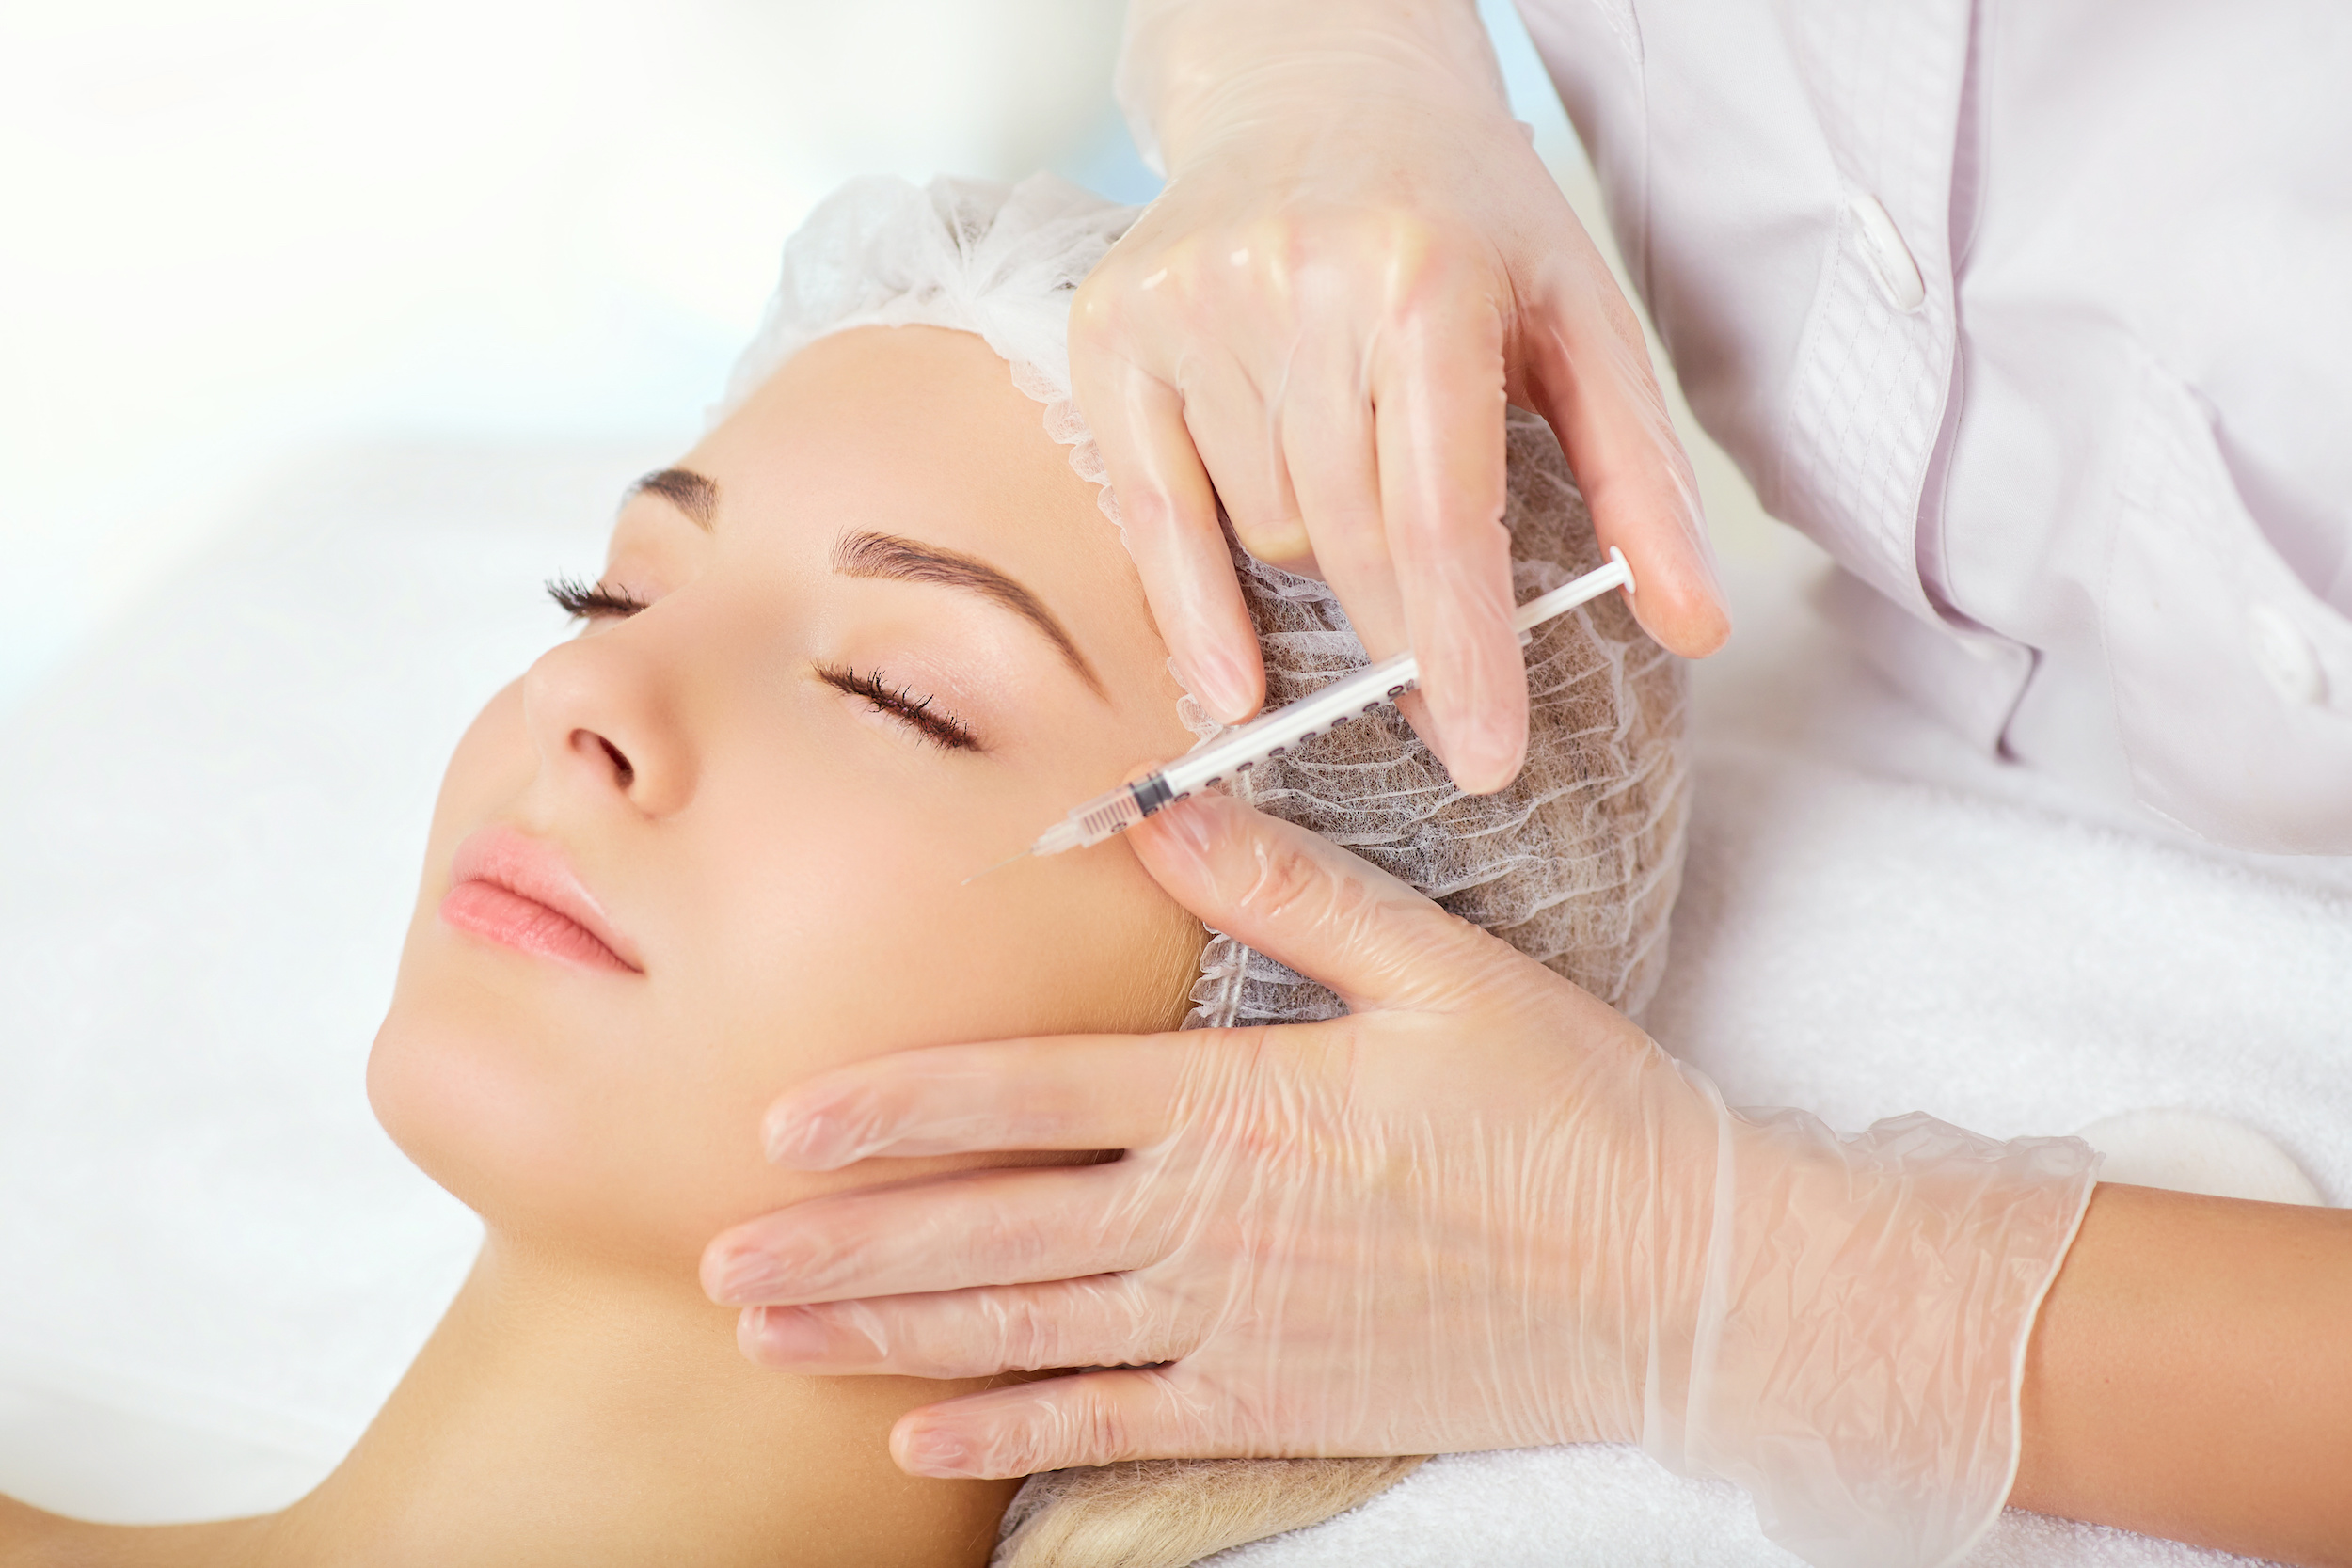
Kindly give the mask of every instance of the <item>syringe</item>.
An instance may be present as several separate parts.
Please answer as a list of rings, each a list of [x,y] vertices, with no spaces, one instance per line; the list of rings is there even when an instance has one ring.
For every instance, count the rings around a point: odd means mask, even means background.
[[[1333,728],[1375,710],[1418,687],[1418,663],[1409,651],[1328,684],[1312,694],[1261,718],[1141,777],[1075,807],[1061,821],[1047,829],[1025,853],[1042,857],[1097,844],[1131,827],[1169,803],[1244,773]],[[1621,586],[1629,596],[1635,591],[1632,575],[1619,549],[1610,546],[1608,563],[1520,606],[1514,615],[1514,629],[1521,633]]]

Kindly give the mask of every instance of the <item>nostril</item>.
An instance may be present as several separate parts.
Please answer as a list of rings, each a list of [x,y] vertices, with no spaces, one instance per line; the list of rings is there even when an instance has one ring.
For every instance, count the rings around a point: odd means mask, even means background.
[[[628,755],[609,738],[592,730],[582,728],[572,731],[569,743],[574,752],[584,760],[593,760],[599,750],[610,768],[614,784],[626,792],[634,781],[635,769]]]
[[[597,740],[613,767],[617,784],[625,790],[633,783],[634,771],[633,767],[628,758],[612,741],[597,736]]]

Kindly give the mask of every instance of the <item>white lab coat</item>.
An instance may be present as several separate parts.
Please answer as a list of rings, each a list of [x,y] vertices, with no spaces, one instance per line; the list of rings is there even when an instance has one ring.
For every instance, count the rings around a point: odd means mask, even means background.
[[[1532,35],[1595,162],[1630,268],[1699,418],[1746,469],[1768,510],[1816,537],[1849,573],[1830,597],[1893,677],[1976,740],[2243,849],[2352,853],[2352,3],[2313,0],[1519,0]]]

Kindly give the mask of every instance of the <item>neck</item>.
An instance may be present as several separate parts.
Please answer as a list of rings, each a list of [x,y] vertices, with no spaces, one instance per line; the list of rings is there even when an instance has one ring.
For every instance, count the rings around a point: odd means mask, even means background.
[[[736,1352],[733,1311],[712,1307],[691,1285],[548,1258],[492,1238],[459,1296],[398,1389],[345,1462],[314,1492],[263,1528],[258,1556],[267,1560],[454,1564],[692,1562],[700,1568],[784,1564],[984,1564],[1014,1482],[942,1482],[905,1477],[887,1458],[885,1435],[898,1414],[970,1387],[904,1379],[805,1379],[756,1369]]]

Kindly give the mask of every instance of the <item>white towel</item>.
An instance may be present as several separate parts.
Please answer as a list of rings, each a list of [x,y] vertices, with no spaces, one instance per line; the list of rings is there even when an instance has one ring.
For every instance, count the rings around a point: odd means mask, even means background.
[[[1203,1568],[1803,1568],[1802,1561],[1761,1537],[1745,1497],[1725,1483],[1689,1481],[1668,1475],[1635,1449],[1610,1444],[1575,1448],[1438,1456],[1387,1493],[1324,1525],[1217,1554]],[[1969,1568],[2216,1568],[2252,1560],[2011,1510],[1969,1560]]]

